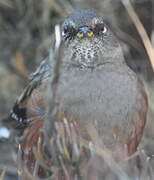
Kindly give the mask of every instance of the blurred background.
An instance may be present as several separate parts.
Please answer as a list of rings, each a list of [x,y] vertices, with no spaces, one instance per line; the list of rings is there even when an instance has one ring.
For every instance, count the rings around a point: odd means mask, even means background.
[[[27,83],[29,74],[35,70],[38,65],[47,55],[52,41],[54,29],[54,25],[58,23],[62,23],[65,18],[75,9],[84,8],[94,10],[103,14],[106,20],[120,40],[122,45],[127,64],[131,67],[144,82],[148,94],[149,102],[149,108],[148,119],[143,139],[140,147],[143,148],[148,155],[154,155],[154,77],[154,73],[152,69],[145,49],[140,37],[125,8],[122,4],[120,0],[0,0],[0,120],[7,116],[16,99],[20,94]],[[9,172],[5,178],[17,179],[17,166],[14,160],[16,158],[16,154],[14,150],[15,142],[9,138],[9,133],[0,124],[0,172],[6,167],[8,168]],[[154,45],[154,0],[131,0],[131,3],[145,28],[151,41]]]

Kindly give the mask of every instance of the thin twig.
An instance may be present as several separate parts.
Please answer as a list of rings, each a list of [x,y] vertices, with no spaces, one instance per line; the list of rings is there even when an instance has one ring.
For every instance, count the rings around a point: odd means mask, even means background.
[[[133,8],[129,0],[121,0],[122,3],[126,9],[134,24],[138,32],[139,33],[144,45],[150,60],[153,70],[154,70],[154,49],[152,45],[145,29],[139,18]]]
[[[57,94],[57,90],[59,81],[60,73],[61,55],[61,38],[60,27],[61,26],[57,25],[55,27],[55,39],[56,37],[55,48],[54,55],[50,58],[53,58],[53,66],[54,66],[52,75],[51,80],[51,84],[49,85],[48,94],[48,113],[46,123],[47,126],[46,127],[48,132],[46,133],[49,135],[51,135],[52,132],[51,131],[54,127],[54,121],[53,123],[54,116],[56,112],[57,108],[56,98]]]
[[[7,167],[6,169],[5,167],[0,175],[0,180],[4,180],[7,170]]]
[[[92,145],[94,146],[93,147],[92,149],[95,153],[96,154],[101,156],[99,157],[102,157],[106,163],[112,170],[116,175],[117,173],[118,178],[121,180],[125,179],[126,180],[130,180],[129,176],[125,173],[120,165],[116,162],[112,156],[113,155],[109,149],[108,151],[107,147],[106,149],[100,138],[97,131],[93,125],[92,124],[88,124],[87,130],[89,135],[90,135],[90,137],[93,143],[94,142],[96,143]],[[81,141],[86,148],[85,144],[86,146],[86,141],[83,139],[81,139]]]
[[[12,2],[7,0],[0,0],[0,7],[3,7],[12,8]]]
[[[55,27],[55,40],[56,38],[55,44],[55,48],[54,53],[53,51],[51,55],[50,53],[50,63],[52,63],[53,69],[52,73],[51,74],[51,81],[49,82],[48,89],[48,97],[47,95],[48,103],[48,111],[47,116],[45,119],[45,141],[48,145],[49,146],[47,146],[53,160],[55,165],[57,164],[58,165],[59,163],[56,156],[57,152],[56,145],[53,149],[53,146],[50,140],[57,136],[56,131],[54,119],[57,112],[57,101],[56,103],[57,96],[57,92],[59,81],[60,74],[61,56],[61,49],[62,51],[61,44],[61,34],[60,27],[61,26],[57,25]]]

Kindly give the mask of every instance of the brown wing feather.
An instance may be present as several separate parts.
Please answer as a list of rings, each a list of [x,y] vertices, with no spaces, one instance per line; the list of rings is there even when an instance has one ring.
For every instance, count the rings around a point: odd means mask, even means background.
[[[19,97],[14,105],[8,118],[8,120],[11,126],[16,127],[14,128],[26,127],[29,122],[27,121],[31,119],[31,117],[32,117],[36,115],[40,115],[41,110],[37,109],[43,107],[44,107],[43,100],[41,99],[45,99],[37,92],[42,92],[38,90],[44,80],[48,79],[49,76],[51,72],[51,65],[49,59],[50,58],[48,58],[43,61],[42,61],[40,65],[37,69],[30,77],[28,86],[27,86]],[[37,108],[35,111],[34,109],[37,107]],[[32,97],[35,96],[35,98]],[[50,67],[50,72],[49,70]]]
[[[136,121],[135,119],[136,123],[134,127],[134,130],[132,135],[133,139],[130,136],[130,140],[129,138],[127,142],[128,146],[128,149],[129,155],[134,153],[136,151],[139,144],[143,135],[143,133],[147,118],[148,106],[148,98],[145,90],[143,85],[141,81],[139,81],[139,90],[138,94],[139,92],[139,97],[137,101],[137,117]]]

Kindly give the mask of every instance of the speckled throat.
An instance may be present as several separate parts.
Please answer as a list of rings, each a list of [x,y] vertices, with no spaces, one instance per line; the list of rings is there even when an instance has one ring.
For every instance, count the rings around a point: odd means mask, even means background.
[[[78,39],[76,38],[72,40],[67,40],[65,43],[65,49],[63,62],[75,66],[82,68],[94,68],[106,63],[117,63],[122,62],[122,64],[124,60],[122,51],[120,45],[116,43],[116,46],[110,45],[109,41],[106,40],[106,37],[102,36],[97,36],[90,38]]]
[[[98,39],[96,38],[90,39],[86,38],[81,40],[75,39],[74,38],[73,43],[70,43],[70,40],[67,44],[67,47],[65,52],[65,56],[67,59],[65,58],[64,61],[70,61],[68,62],[75,66],[86,67],[92,68],[93,67],[97,66],[99,63],[99,55],[100,51],[99,49],[100,43]]]

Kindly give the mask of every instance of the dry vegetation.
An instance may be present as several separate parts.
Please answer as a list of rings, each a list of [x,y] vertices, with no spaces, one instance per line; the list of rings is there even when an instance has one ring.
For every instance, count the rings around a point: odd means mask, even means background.
[[[111,23],[113,29],[121,41],[123,47],[127,62],[137,73],[139,77],[143,79],[148,93],[149,101],[149,110],[147,126],[144,135],[143,140],[140,146],[145,152],[139,150],[138,154],[128,160],[120,159],[116,159],[109,150],[105,149],[101,143],[97,133],[91,124],[91,133],[89,135],[90,143],[82,138],[77,130],[77,125],[73,122],[70,126],[66,119],[66,121],[56,123],[48,130],[53,134],[47,134],[45,138],[49,145],[49,157],[42,157],[42,152],[46,149],[46,144],[42,144],[43,136],[39,137],[36,147],[33,151],[33,156],[37,159],[33,168],[28,168],[21,159],[21,154],[20,148],[17,156],[16,147],[14,139],[5,140],[0,138],[0,179],[17,179],[17,164],[15,159],[18,157],[19,176],[22,170],[26,175],[26,179],[39,179],[38,176],[40,169],[44,170],[46,179],[56,179],[57,174],[61,174],[67,178],[64,179],[89,179],[90,173],[94,174],[99,172],[99,174],[104,173],[105,175],[104,179],[113,179],[124,180],[130,179],[134,180],[139,179],[143,180],[147,179],[151,180],[154,179],[154,162],[153,158],[154,150],[154,145],[153,141],[154,135],[154,94],[153,90],[154,86],[153,70],[146,51],[147,47],[143,45],[142,40],[133,23],[126,10],[120,1],[108,0],[86,0],[82,1],[74,0],[11,0],[0,0],[0,90],[0,111],[1,119],[7,115],[17,96],[26,84],[28,75],[34,70],[36,66],[48,53],[48,49],[52,38],[55,24],[60,22],[75,8],[83,7],[91,9],[95,9],[104,14],[108,17],[107,21]],[[132,4],[147,32],[150,38],[154,30],[153,24],[154,4],[152,0],[133,0]],[[54,109],[54,99],[49,99],[49,109]],[[46,123],[54,119],[52,111]],[[55,157],[51,159],[52,165],[47,161],[50,156]],[[55,53],[60,52],[60,47],[58,46]],[[50,91],[54,94],[55,90],[51,87]],[[50,146],[55,147],[54,150],[51,151]],[[96,162],[93,168],[92,162]],[[59,82],[57,80],[54,85]],[[58,70],[56,70],[55,77]],[[90,160],[88,157],[91,155]]]

